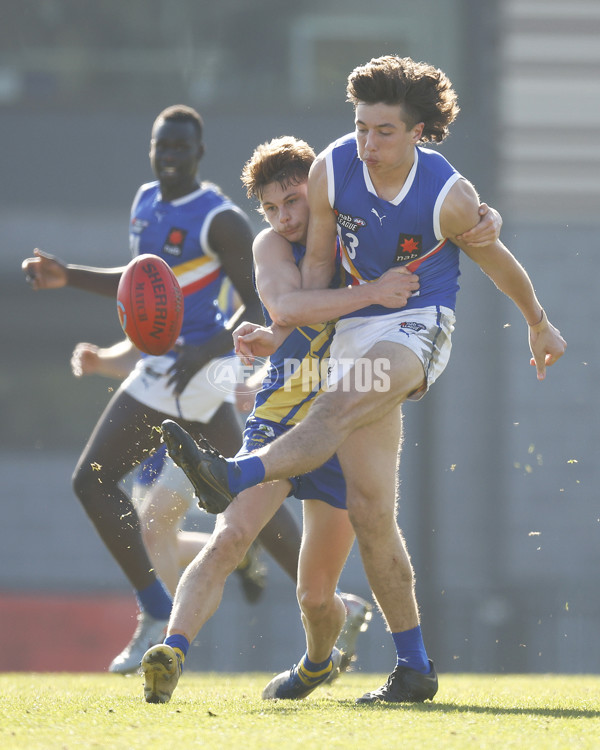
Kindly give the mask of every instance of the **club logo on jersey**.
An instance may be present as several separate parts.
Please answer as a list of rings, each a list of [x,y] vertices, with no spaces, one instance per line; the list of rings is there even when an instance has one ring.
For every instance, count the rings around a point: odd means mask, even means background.
[[[264,424],[260,424],[257,428],[245,442],[245,446],[247,450],[253,450],[262,446],[272,441],[275,437],[275,432],[272,426]]]
[[[421,323],[413,321],[404,321],[399,324],[399,330],[404,330],[408,329],[414,332],[418,332],[422,330],[425,330],[426,326]]]
[[[132,233],[136,234],[140,234],[149,224],[149,222],[145,220],[139,219],[136,217],[131,218],[131,226],[130,228]]]
[[[184,242],[187,235],[187,230],[174,227],[170,229],[165,243],[162,249],[164,253],[174,256],[179,257],[182,255]]]
[[[275,437],[275,433],[273,427],[270,425],[265,424],[261,424],[258,428],[259,431],[265,434],[267,438],[273,438]]]
[[[418,235],[400,234],[397,247],[397,252],[395,262],[403,264],[414,260],[420,256],[422,252],[422,235]]]
[[[337,210],[333,210],[336,216],[337,222],[340,226],[345,228],[355,233],[359,228],[367,225],[367,222],[363,219],[359,217],[353,217],[350,215],[341,213]]]

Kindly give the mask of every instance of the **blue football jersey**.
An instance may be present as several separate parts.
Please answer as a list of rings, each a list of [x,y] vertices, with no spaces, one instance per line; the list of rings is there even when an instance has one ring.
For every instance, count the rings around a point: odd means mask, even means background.
[[[442,236],[440,228],[440,208],[449,190],[461,176],[442,155],[429,149],[416,147],[414,164],[399,194],[391,201],[378,197],[366,165],[359,159],[355,135],[351,133],[331,144],[325,154],[329,199],[337,219],[337,228],[342,247],[342,264],[355,284],[376,280],[392,266],[403,265],[420,276],[420,291],[410,298],[405,309],[437,305],[455,308],[459,271],[459,248]],[[344,317],[389,314],[390,308],[374,305],[349,314]]]
[[[141,186],[133,202],[130,223],[130,248],[133,256],[148,253],[160,256],[173,270],[182,288],[184,299],[184,313],[179,343],[202,344],[220,331],[226,322],[217,301],[224,277],[220,260],[210,247],[208,238],[211,221],[216,214],[225,210],[241,210],[214,185],[205,183],[197,190],[176,200],[168,202],[162,200],[159,183],[155,181]]]

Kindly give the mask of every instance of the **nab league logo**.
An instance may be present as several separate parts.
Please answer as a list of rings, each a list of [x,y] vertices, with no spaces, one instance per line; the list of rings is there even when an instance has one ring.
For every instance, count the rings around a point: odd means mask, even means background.
[[[410,330],[416,333],[426,329],[426,327],[424,324],[414,321],[404,321],[399,324],[400,330]]]
[[[367,226],[367,222],[363,219],[359,217],[353,217],[350,215],[341,213],[335,209],[334,213],[335,213],[338,225],[355,233],[359,228]]]
[[[134,234],[139,234],[149,225],[149,221],[144,220],[133,217],[131,221],[130,227],[130,231]]]

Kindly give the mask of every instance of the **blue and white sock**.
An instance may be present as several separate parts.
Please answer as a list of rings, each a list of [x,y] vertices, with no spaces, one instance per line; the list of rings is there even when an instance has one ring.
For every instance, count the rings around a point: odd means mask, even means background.
[[[426,674],[430,672],[430,666],[422,636],[421,627],[418,626],[410,630],[392,633],[397,653],[397,665],[405,666],[415,670]]]

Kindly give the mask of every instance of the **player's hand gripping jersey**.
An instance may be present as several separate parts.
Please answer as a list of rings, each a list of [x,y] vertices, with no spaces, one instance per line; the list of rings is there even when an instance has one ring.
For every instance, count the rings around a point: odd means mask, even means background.
[[[420,290],[410,298],[405,309],[438,305],[455,309],[459,270],[459,248],[441,235],[440,226],[440,209],[449,190],[461,176],[439,153],[416,146],[414,164],[400,193],[391,201],[379,198],[372,183],[367,167],[358,157],[356,139],[353,132],[333,143],[326,153],[326,160],[329,200],[337,218],[338,234],[342,243],[342,264],[355,284],[375,280],[391,267],[402,264],[419,276]],[[349,314],[343,317],[389,314],[389,308],[374,305]]]

